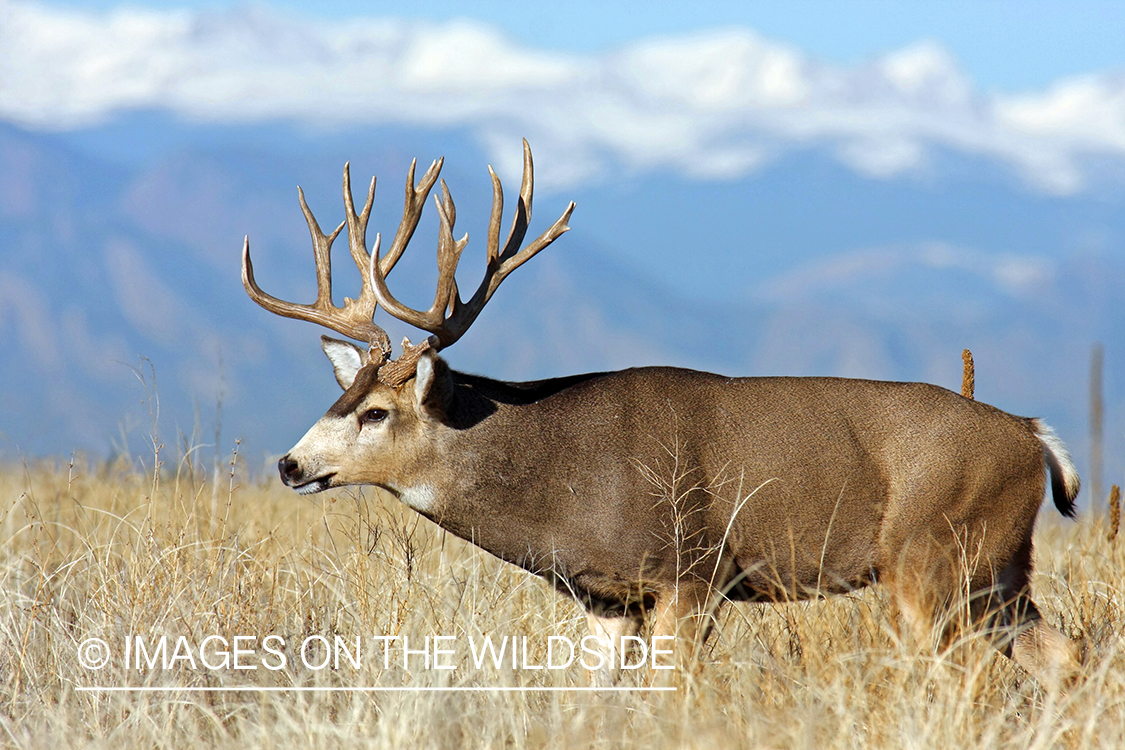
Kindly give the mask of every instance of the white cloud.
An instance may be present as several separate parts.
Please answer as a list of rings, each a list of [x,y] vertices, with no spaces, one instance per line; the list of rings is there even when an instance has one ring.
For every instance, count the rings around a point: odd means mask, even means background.
[[[881,60],[878,67],[888,82],[904,95],[919,99],[928,99],[937,104],[963,106],[971,100],[972,91],[967,79],[958,69],[956,62],[940,44],[929,40],[888,55]]]
[[[1086,76],[1059,82],[1045,92],[997,100],[995,108],[996,118],[1007,128],[1034,137],[1057,139],[1086,147],[1093,151],[1105,151],[1118,152],[1125,149],[1125,74],[1113,76]]]
[[[630,89],[658,102],[686,106],[692,111],[702,113],[719,113],[747,107],[790,107],[802,103],[809,93],[803,70],[803,61],[798,52],[771,44],[754,34],[743,31],[724,31],[709,35],[657,40],[634,46],[618,57],[614,65],[619,77]]]
[[[821,146],[861,174],[885,179],[925,167],[935,147],[1006,163],[1038,190],[1070,194],[1086,187],[1089,159],[1125,163],[1125,75],[1095,75],[1058,82],[1047,91],[1016,95],[982,94],[939,43],[927,40],[851,69],[825,64],[743,28],[651,40],[598,56],[547,52],[518,45],[486,25],[462,21],[442,23],[365,19],[331,22],[292,17],[259,8],[212,12],[118,10],[106,13],[63,10],[16,0],[0,0],[0,116],[36,129],[80,128],[132,108],[164,108],[191,119],[234,124],[282,118],[325,127],[390,124],[469,128],[492,150],[502,170],[513,139],[528,135],[541,158],[540,185],[548,187],[594,179],[617,167],[638,170],[670,168],[707,179],[744,176],[789,150]]]

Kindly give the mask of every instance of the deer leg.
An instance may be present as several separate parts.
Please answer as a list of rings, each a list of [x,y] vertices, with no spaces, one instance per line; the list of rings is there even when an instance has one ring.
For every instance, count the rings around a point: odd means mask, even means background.
[[[623,638],[637,635],[642,624],[642,617],[630,614],[609,616],[601,615],[592,611],[587,613],[587,619],[589,634],[594,636],[602,661],[599,669],[591,670],[591,678],[598,685],[611,685],[616,681],[620,673],[620,666],[625,654],[623,647]]]
[[[1004,653],[1029,672],[1043,685],[1053,687],[1072,682],[1080,670],[1077,645],[1062,633],[1043,620],[1030,596],[1019,597],[1009,608],[1018,612],[1019,619],[1014,625],[1015,635],[1008,640],[1007,647],[1002,649]]]
[[[1024,668],[1044,685],[1057,685],[1072,678],[1079,670],[1076,644],[1044,621],[1030,594],[1031,554],[1031,532],[1028,528],[1022,542],[1005,564],[988,556],[986,542],[980,543],[984,550],[975,561],[948,559],[932,553],[933,546],[915,545],[887,583],[909,631],[919,646],[933,642],[935,628],[940,630],[940,649],[953,642],[953,636],[966,626],[981,629],[995,648]],[[988,562],[1002,566],[997,576]],[[978,544],[964,545],[974,552]]]
[[[904,628],[898,630],[899,637],[915,649],[922,648],[932,644],[934,637],[934,619],[933,614],[925,604],[916,597],[896,595],[895,602],[904,624]]]
[[[878,579],[886,588],[901,617],[903,627],[895,627],[901,643],[914,650],[929,650],[948,641],[948,608],[955,587],[952,562],[935,553],[935,544],[914,542],[907,545],[899,555],[895,564],[880,572]]]
[[[687,660],[677,659],[679,666],[687,664],[698,665],[701,650],[712,629],[718,613],[716,607],[712,612],[708,607],[707,587],[680,585],[658,595],[655,606],[656,616],[652,632],[653,638],[673,638],[674,649],[680,653],[679,647],[686,647]]]
[[[1045,686],[1057,686],[1073,680],[1080,670],[1077,645],[1057,629],[1045,622],[1031,596],[1029,581],[1031,570],[1031,540],[1029,535],[1017,552],[1015,558],[1002,572],[993,605],[984,614],[986,625],[993,637],[993,644],[1003,653],[1025,669]]]

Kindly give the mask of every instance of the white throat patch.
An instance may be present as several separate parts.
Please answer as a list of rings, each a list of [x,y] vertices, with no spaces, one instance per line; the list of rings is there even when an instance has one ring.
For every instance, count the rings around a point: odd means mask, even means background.
[[[410,487],[399,490],[399,497],[402,502],[413,509],[422,512],[432,512],[436,510],[437,500],[435,488],[431,485],[427,484],[422,484],[414,487]]]

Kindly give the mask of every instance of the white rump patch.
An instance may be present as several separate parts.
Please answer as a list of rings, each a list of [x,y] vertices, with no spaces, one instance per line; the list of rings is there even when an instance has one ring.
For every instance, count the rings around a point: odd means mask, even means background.
[[[1080,479],[1077,470],[1065,445],[1050,426],[1040,419],[1034,419],[1035,433],[1043,445],[1045,450],[1053,455],[1061,472],[1067,493],[1072,498],[1077,494],[1080,484]]]

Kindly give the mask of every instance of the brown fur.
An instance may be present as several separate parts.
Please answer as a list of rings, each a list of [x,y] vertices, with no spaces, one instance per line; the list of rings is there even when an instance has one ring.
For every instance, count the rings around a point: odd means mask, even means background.
[[[1045,488],[1045,459],[1057,475],[1064,469],[1037,434],[1038,422],[1013,416],[933,385],[825,378],[733,378],[674,368],[642,368],[525,384],[504,383],[451,371],[430,352],[417,378],[396,389],[380,383],[368,365],[327,415],[282,462],[283,478],[296,486],[328,475],[323,485],[372,484],[391,490],[443,527],[495,555],[545,578],[583,604],[604,629],[608,617],[636,623],[653,611],[661,634],[685,628],[705,639],[708,619],[724,600],[797,600],[882,582],[916,631],[943,626],[965,591],[971,620],[993,631],[998,647],[1041,677],[1053,679],[1076,666],[1070,642],[1043,622],[1030,597],[1031,535]],[[1057,481],[1056,504],[1069,515],[1076,485]],[[375,407],[389,413],[379,425],[352,423]]]

